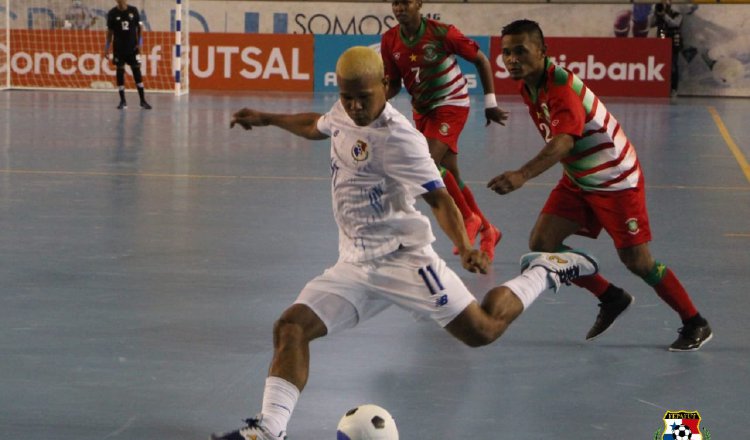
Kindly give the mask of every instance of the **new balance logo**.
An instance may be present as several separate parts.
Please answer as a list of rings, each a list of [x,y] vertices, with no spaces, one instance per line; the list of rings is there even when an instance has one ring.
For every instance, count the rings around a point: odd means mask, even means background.
[[[448,305],[449,300],[447,295],[442,295],[442,296],[438,298],[435,302],[436,307],[438,307],[445,306],[447,303]]]

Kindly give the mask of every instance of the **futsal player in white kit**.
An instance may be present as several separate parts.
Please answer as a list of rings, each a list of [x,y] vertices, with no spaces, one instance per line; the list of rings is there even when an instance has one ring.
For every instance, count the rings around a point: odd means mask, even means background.
[[[248,130],[260,126],[274,125],[306,138],[316,140],[331,138],[331,168],[333,212],[339,228],[339,258],[337,263],[304,286],[294,304],[284,311],[274,326],[274,353],[265,386],[261,412],[240,429],[210,437],[216,440],[270,440],[286,438],[287,425],[309,372],[309,343],[317,338],[351,328],[372,317],[394,304],[418,316],[430,318],[466,345],[477,347],[491,343],[545,290],[558,288],[576,277],[595,274],[598,269],[592,257],[577,252],[528,254],[521,258],[522,275],[490,290],[480,305],[460,279],[433,250],[431,244],[435,240],[428,218],[415,208],[416,197],[421,196],[430,207],[440,227],[459,250],[463,267],[469,271],[486,273],[488,257],[471,246],[459,211],[443,184],[440,174],[432,159],[425,139],[406,118],[386,101],[386,84],[381,56],[368,47],[349,48],[339,58],[336,69],[340,98],[328,113],[272,114],[245,108],[234,114],[230,126],[239,125]]]

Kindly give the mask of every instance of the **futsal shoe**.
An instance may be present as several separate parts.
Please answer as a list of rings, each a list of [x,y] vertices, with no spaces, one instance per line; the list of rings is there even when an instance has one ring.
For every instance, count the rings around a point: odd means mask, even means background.
[[[483,228],[481,232],[480,244],[480,248],[488,257],[490,262],[494,260],[495,249],[502,237],[501,231],[494,226],[488,223],[488,227]]]
[[[577,250],[571,250],[566,252],[556,253],[534,252],[523,255],[520,261],[522,273],[534,267],[539,266],[545,268],[549,274],[549,279],[555,292],[559,291],[561,284],[570,285],[572,281],[580,277],[593,275],[598,273],[598,264],[594,258],[583,251]]]
[[[286,435],[283,431],[276,436],[269,432],[266,428],[261,425],[262,415],[258,415],[257,417],[244,420],[247,425],[246,426],[237,430],[221,434],[212,434],[209,440],[283,440],[287,439]]]
[[[464,218],[464,222],[468,237],[470,241],[471,246],[474,246],[475,241],[477,236],[479,232],[482,227],[482,219],[476,214],[472,213],[468,218]],[[453,251],[454,256],[459,254],[458,248],[454,246]]]
[[[123,110],[122,109],[127,109],[127,105],[126,101],[122,101],[118,104],[117,109]]]
[[[713,333],[707,322],[705,325],[694,325],[686,324],[678,330],[679,336],[677,340],[670,345],[669,351],[677,352],[696,351],[713,338]]]
[[[627,310],[634,301],[634,297],[629,293],[618,287],[611,285],[602,296],[606,301],[604,300],[599,304],[600,310],[595,322],[586,335],[586,340],[590,341],[595,339],[601,335],[610,328],[616,319]]]
[[[144,109],[148,110],[152,109],[152,107],[148,102],[144,101],[143,100],[140,104],[140,107]]]

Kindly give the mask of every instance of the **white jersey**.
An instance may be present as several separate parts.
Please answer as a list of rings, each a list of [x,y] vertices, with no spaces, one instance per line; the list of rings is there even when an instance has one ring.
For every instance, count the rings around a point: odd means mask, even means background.
[[[435,240],[428,218],[415,208],[416,196],[444,186],[437,168],[432,159],[424,136],[416,130],[406,118],[388,103],[379,117],[366,127],[357,126],[346,113],[341,103],[337,101],[330,111],[317,120],[317,130],[331,137],[331,157],[332,199],[334,216],[339,228],[339,261],[358,262],[370,260],[390,253],[402,246],[407,247],[424,246]]]

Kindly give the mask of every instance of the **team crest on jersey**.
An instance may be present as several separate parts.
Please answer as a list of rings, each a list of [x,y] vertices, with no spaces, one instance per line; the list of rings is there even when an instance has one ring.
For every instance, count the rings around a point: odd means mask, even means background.
[[[369,151],[368,144],[362,140],[358,140],[352,148],[352,156],[354,160],[359,162],[367,160],[369,156]]]
[[[450,130],[450,126],[448,123],[444,122],[442,122],[439,128],[439,132],[441,135],[446,136],[448,135]]]
[[[627,220],[626,221],[626,225],[627,229],[630,234],[634,235],[639,234],[640,230],[637,218],[631,218]]]
[[[432,62],[438,59],[438,54],[435,46],[431,43],[428,43],[423,46],[424,56],[425,61]]]
[[[129,19],[132,19],[133,18],[133,14],[131,13],[128,14]]]

